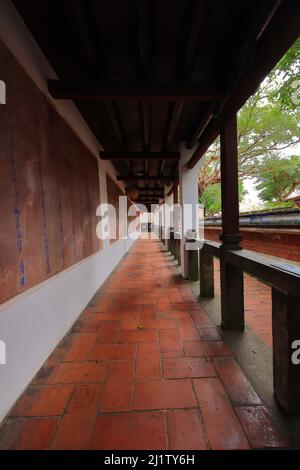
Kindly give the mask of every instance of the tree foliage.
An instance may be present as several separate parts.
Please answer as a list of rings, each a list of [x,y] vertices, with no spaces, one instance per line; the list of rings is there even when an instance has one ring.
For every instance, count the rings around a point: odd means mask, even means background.
[[[200,197],[199,202],[204,205],[205,211],[205,216],[211,216],[217,214],[221,212],[221,183],[216,183],[218,184],[209,185]],[[239,201],[241,202],[246,192],[242,181],[240,181],[239,186]]]
[[[300,142],[300,104],[295,101],[295,84],[299,83],[300,91],[300,40],[299,38],[260,86],[258,90],[245,104],[238,114],[238,137],[239,175],[241,179],[250,177],[255,178],[260,197],[263,201],[274,202],[283,202],[299,186],[298,175],[299,157],[295,156],[287,158],[288,150],[292,151],[293,147]],[[209,189],[210,185],[218,185],[221,179],[220,162],[220,143],[217,139],[207,152],[204,158],[204,162],[199,173],[199,192],[201,200],[211,201],[211,196],[220,197],[219,190],[215,189]],[[215,210],[221,205],[215,202],[207,208],[209,212]]]
[[[271,203],[275,201],[276,202],[284,203],[290,195],[298,188],[300,187],[300,156],[292,156],[287,159],[275,159],[272,161],[268,161],[261,169],[259,178],[259,182],[256,187],[260,191],[259,195],[262,200]]]

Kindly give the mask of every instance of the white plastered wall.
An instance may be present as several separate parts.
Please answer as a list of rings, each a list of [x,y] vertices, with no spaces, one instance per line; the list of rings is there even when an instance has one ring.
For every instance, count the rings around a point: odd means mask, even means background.
[[[111,244],[105,239],[102,250],[8,301],[0,306],[0,340],[6,344],[6,365],[0,365],[0,422],[57,344],[62,339],[94,294],[134,243],[132,239],[122,239]],[[57,77],[19,16],[11,1],[0,2],[0,40],[3,41],[27,73],[95,157],[98,160],[101,202],[107,202],[106,174],[110,175],[122,189],[122,184],[116,181],[116,173],[110,162],[99,160],[98,154],[101,147],[73,103],[69,101],[53,101],[47,90],[47,79]]]

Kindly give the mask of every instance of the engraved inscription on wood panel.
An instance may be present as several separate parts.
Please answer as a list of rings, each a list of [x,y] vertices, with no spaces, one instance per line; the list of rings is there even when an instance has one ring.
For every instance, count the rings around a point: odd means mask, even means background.
[[[97,219],[96,210],[100,202],[100,197],[97,159],[89,151],[34,84],[4,45],[0,42],[0,79],[6,83],[6,104],[0,106],[0,303],[58,273],[102,248],[102,242],[97,239],[96,232]]]

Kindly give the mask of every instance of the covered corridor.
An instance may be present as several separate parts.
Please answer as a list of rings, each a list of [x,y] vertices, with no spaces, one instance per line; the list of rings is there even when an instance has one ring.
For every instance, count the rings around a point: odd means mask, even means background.
[[[67,335],[51,355],[14,407],[0,432],[0,448],[9,449],[217,449],[287,448],[289,443],[284,433],[272,419],[272,413],[267,410],[213,324],[190,289],[189,284],[179,276],[177,267],[158,241],[140,239],[134,246],[98,292]]]
[[[238,112],[295,42],[300,34],[300,0],[163,0],[0,0],[0,387],[0,449],[169,449],[250,449],[299,447],[300,385],[300,269],[243,248],[239,223]],[[199,172],[207,149],[220,138],[220,185],[222,212],[222,229],[218,241],[205,240],[199,198]],[[266,400],[248,372],[256,367],[246,354],[242,362],[235,349],[239,339],[247,337],[247,316],[268,345],[268,371],[264,357],[260,374],[268,379],[270,401]],[[266,283],[262,319],[253,294],[259,281]],[[152,222],[155,238],[147,240],[142,233],[142,224]],[[209,307],[218,302],[218,321],[214,319]],[[281,427],[289,415],[295,429]],[[246,274],[254,277],[245,283]]]

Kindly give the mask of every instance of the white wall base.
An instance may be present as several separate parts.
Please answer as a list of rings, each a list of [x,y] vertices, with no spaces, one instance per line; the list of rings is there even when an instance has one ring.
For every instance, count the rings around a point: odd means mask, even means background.
[[[111,246],[108,240],[104,240],[103,250],[43,282],[0,306],[0,347],[6,346],[6,364],[2,365],[0,356],[0,422],[7,413],[57,344],[64,336],[95,293],[135,241],[133,239],[115,241]],[[55,73],[20,17],[11,1],[0,2],[0,37],[32,80],[96,158],[99,165],[101,203],[107,202],[106,174],[110,175],[120,187],[124,187],[123,183],[116,181],[116,172],[111,162],[99,160],[99,151],[100,145],[73,103],[69,101],[55,101],[48,94],[47,79],[56,77]]]
[[[0,339],[6,343],[6,365],[0,365],[0,423],[22,392],[38,371],[51,352],[68,331],[95,293],[133,244],[134,240],[118,240],[96,254],[86,259],[0,306]]]

